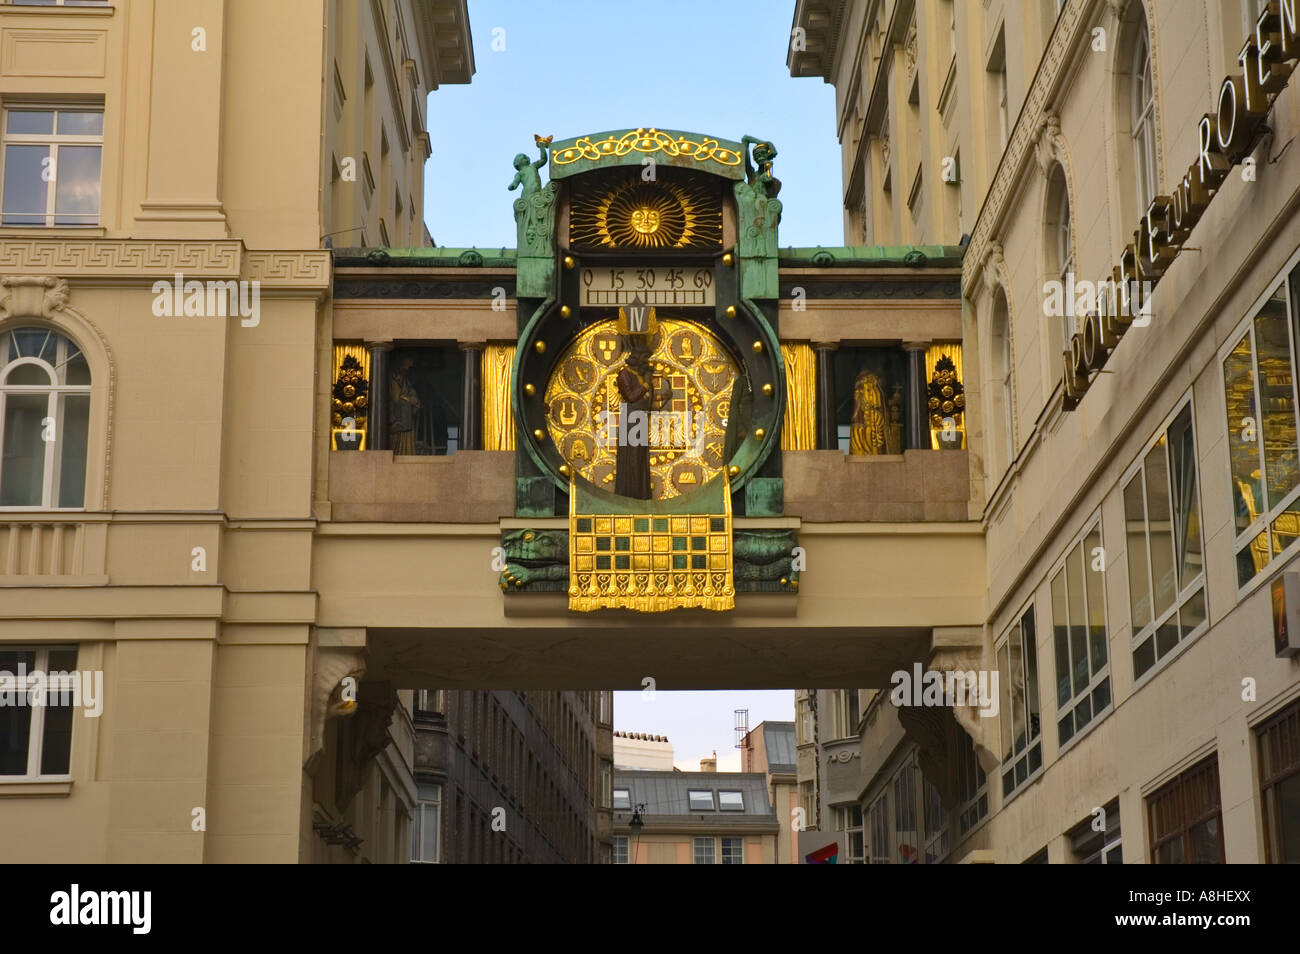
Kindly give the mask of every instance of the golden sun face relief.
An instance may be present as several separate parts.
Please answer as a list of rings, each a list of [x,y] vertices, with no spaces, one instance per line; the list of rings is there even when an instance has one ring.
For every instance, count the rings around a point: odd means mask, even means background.
[[[667,175],[668,170],[661,170],[657,181],[644,181],[639,174],[600,177],[575,189],[570,216],[570,243],[575,249],[676,249],[721,247],[721,201],[717,192],[694,178]]]

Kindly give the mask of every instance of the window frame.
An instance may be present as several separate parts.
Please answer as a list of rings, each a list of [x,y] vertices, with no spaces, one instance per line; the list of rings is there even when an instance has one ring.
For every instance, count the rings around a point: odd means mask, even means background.
[[[1300,699],[1296,699],[1252,728],[1256,747],[1256,779],[1260,794],[1262,830],[1265,849],[1265,863],[1280,864],[1300,862],[1300,857],[1292,858],[1285,855],[1284,829],[1277,792],[1280,785],[1300,776]],[[1280,765],[1274,763],[1273,755],[1279,750],[1288,750],[1292,760]],[[1272,740],[1278,740],[1273,746],[1268,743]]]
[[[1034,602],[1031,598],[1014,617],[994,646],[994,657],[999,673],[999,734],[998,749],[1000,765],[999,776],[1002,783],[1002,803],[1003,807],[1043,774],[1046,763],[1043,753],[1043,714],[1040,682],[1041,668],[1038,662],[1038,628]],[[1013,701],[1010,696],[1010,649],[1012,640],[1018,637],[1021,642],[1021,672],[1024,688],[1025,720],[1024,747],[1016,747]],[[1031,621],[1034,670],[1031,678],[1028,668],[1030,655],[1025,643],[1025,620]],[[1036,699],[1038,724],[1036,732],[1031,735],[1029,700],[1031,687]],[[1023,758],[1026,767],[1024,777],[1017,780],[1016,773]],[[1001,734],[1004,727],[1011,744],[1009,754]],[[1007,671],[1003,671],[1001,656],[1003,649],[1007,650]],[[1032,766],[1036,749],[1038,766]],[[1010,755],[1011,767],[1005,767]]]
[[[690,812],[717,811],[713,790],[688,789],[688,808]],[[696,796],[707,795],[710,804],[707,808],[697,807],[696,803]]]
[[[734,836],[721,836],[720,840],[721,844],[718,864],[744,864],[745,842],[744,837]],[[728,857],[728,847],[733,848],[734,860]]]
[[[1227,420],[1229,396],[1224,365],[1243,338],[1249,338],[1251,355],[1252,393],[1255,399],[1257,460],[1260,464],[1260,487],[1264,505],[1268,500],[1268,467],[1263,438],[1263,416],[1260,410],[1260,373],[1255,321],[1280,285],[1284,288],[1291,367],[1293,417],[1300,421],[1300,335],[1300,310],[1296,307],[1300,298],[1300,250],[1297,250],[1265,286],[1264,291],[1252,302],[1245,315],[1229,334],[1216,357],[1221,405],[1223,409],[1223,434],[1228,441],[1232,440]],[[1238,531],[1232,520],[1233,538],[1234,581],[1237,577],[1236,560],[1263,533],[1269,560],[1244,584],[1238,583],[1236,589],[1238,602],[1271,579],[1300,551],[1300,536],[1280,550],[1275,550],[1273,524],[1288,511],[1300,508],[1300,480],[1274,506],[1266,506],[1245,529]],[[1232,470],[1231,444],[1225,469],[1230,495],[1236,478]]]
[[[411,864],[441,864],[443,845],[441,826],[442,816],[442,784],[435,784],[421,787],[411,820]],[[435,827],[434,859],[423,858],[423,833],[428,822],[431,813]],[[431,797],[426,797],[426,792],[431,793]]]
[[[1124,529],[1125,581],[1129,599],[1130,656],[1133,660],[1134,676],[1132,691],[1136,692],[1210,628],[1211,614],[1205,560],[1206,542],[1203,531],[1204,507],[1198,457],[1200,446],[1196,436],[1198,429],[1193,391],[1190,387],[1174,403],[1173,409],[1142,445],[1133,462],[1125,469],[1117,486]],[[1147,495],[1146,458],[1165,439],[1165,475],[1171,515],[1171,537],[1177,521],[1174,517],[1169,429],[1185,409],[1189,410],[1190,429],[1193,439],[1193,462],[1197,465],[1195,503],[1201,552],[1201,570],[1184,586],[1177,581],[1178,567],[1174,566],[1175,592],[1170,606],[1157,615],[1155,608],[1155,575],[1151,554],[1151,510]],[[1139,629],[1133,625],[1132,556],[1124,495],[1134,479],[1138,480],[1142,494],[1143,508],[1145,571],[1150,618]],[[1182,635],[1180,616],[1184,607],[1191,603],[1199,590],[1204,600],[1204,618],[1186,634]],[[1178,642],[1161,656],[1154,641],[1161,626],[1172,620],[1177,621],[1179,632]],[[1136,651],[1150,638],[1155,661],[1140,675],[1136,674]],[[1177,560],[1177,541],[1171,539],[1172,555]]]
[[[1224,864],[1226,859],[1223,820],[1222,782],[1217,751],[1216,749],[1176,774],[1144,798],[1144,809],[1146,813],[1148,840],[1148,863],[1158,864],[1157,855],[1158,849],[1177,840],[1182,840],[1183,854],[1182,865],[1187,863],[1190,834],[1193,829],[1217,817],[1218,864]],[[1196,776],[1213,770],[1215,802],[1213,810],[1196,816],[1182,816],[1175,831],[1156,837],[1156,802],[1172,792],[1177,792],[1180,812],[1186,810],[1183,793]]]
[[[61,329],[44,324],[24,324],[21,320],[0,330],[0,345],[8,343],[11,333],[32,330],[44,331],[55,338],[55,363],[51,364],[37,355],[25,355],[10,361],[6,352],[0,354],[0,448],[4,442],[8,399],[10,395],[46,394],[46,417],[55,420],[55,440],[45,441],[40,504],[0,505],[0,513],[21,512],[85,512],[86,497],[90,487],[92,431],[95,425],[94,410],[94,377],[90,367],[90,357],[74,337]],[[82,495],[80,504],[73,507],[57,507],[63,479],[62,452],[64,447],[66,396],[84,396],[86,401],[87,429]],[[31,364],[46,370],[52,383],[27,385],[8,384],[6,380],[16,366]],[[72,361],[78,354],[85,360],[90,383],[82,385],[58,384],[58,369]],[[62,361],[58,360],[59,350],[67,346],[73,349]]]
[[[1130,56],[1129,69],[1130,84],[1129,121],[1134,174],[1135,196],[1139,209],[1143,214],[1159,190],[1154,81],[1151,52],[1149,23],[1143,10],[1138,24],[1133,26],[1137,34]]]
[[[611,864],[631,864],[629,837],[625,835],[612,835],[611,860]]]
[[[58,774],[40,772],[45,738],[46,717],[51,694],[58,692],[74,693],[71,683],[63,680],[56,687],[49,678],[49,656],[50,652],[71,651],[77,656],[73,671],[77,672],[81,657],[79,644],[0,644],[0,651],[8,653],[34,653],[33,666],[27,670],[29,687],[31,675],[38,671],[46,674],[45,704],[30,706],[26,699],[30,691],[28,687],[18,688],[17,673],[12,673],[15,692],[22,693],[25,698],[23,703],[12,708],[30,707],[31,711],[27,737],[27,765],[23,775],[0,774],[0,786],[7,784],[43,782],[72,782],[75,751],[75,712],[71,724],[68,746],[68,772]],[[80,708],[69,704],[72,709]]]
[[[617,811],[630,811],[632,807],[630,795],[630,788],[622,788],[615,786],[612,790],[611,805],[611,809]],[[625,804],[619,805],[621,792],[624,797]]]
[[[731,789],[719,789],[717,792],[717,801],[718,811],[733,812],[745,812],[744,791]],[[736,795],[740,802],[739,806],[727,806],[724,802],[723,796]]]
[[[1094,534],[1104,562],[1106,554],[1102,515],[1099,508],[1084,524],[1084,529],[1068,542],[1062,554],[1047,575],[1048,593],[1052,631],[1052,659],[1055,678],[1054,691],[1055,724],[1058,736],[1057,749],[1058,757],[1091,731],[1101,721],[1114,712],[1115,704],[1109,643],[1113,631],[1105,583],[1105,570],[1092,571],[1092,547],[1088,544]],[[1075,547],[1081,547],[1084,572],[1084,651],[1088,657],[1090,679],[1083,691],[1073,691],[1073,630],[1070,595],[1070,576],[1067,565]],[[1072,693],[1063,705],[1059,698],[1060,669],[1056,643],[1057,620],[1053,585],[1059,575],[1065,586],[1067,632],[1067,654],[1071,663],[1070,676]],[[1092,590],[1089,586],[1089,572],[1101,576],[1098,582],[1103,620],[1102,646],[1107,657],[1096,674],[1091,672],[1091,623],[1087,617]],[[1078,728],[1076,714],[1085,699],[1089,701],[1090,714],[1084,728]],[[1060,733],[1064,704],[1073,725],[1069,738],[1062,740]],[[1109,682],[1108,699],[1103,709],[1096,709],[1095,697],[1102,684]]]
[[[714,836],[694,836],[692,850],[692,864],[717,864],[716,840]],[[707,851],[703,853],[701,849],[707,847]],[[700,860],[705,856],[708,860]]]
[[[0,229],[99,229],[103,221],[104,160],[106,111],[104,101],[82,101],[74,99],[47,103],[25,100],[6,101],[0,108]],[[44,223],[5,223],[4,190],[9,145],[48,147],[55,177],[46,183]],[[59,150],[61,146],[81,147],[90,146],[99,148],[99,195],[94,221],[70,223],[57,221]],[[49,133],[9,133],[9,116],[15,112],[49,112],[53,114],[53,131]],[[101,117],[101,131],[97,134],[64,134],[58,132],[58,115],[63,112],[98,113]],[[36,215],[41,213],[18,212],[14,215]]]

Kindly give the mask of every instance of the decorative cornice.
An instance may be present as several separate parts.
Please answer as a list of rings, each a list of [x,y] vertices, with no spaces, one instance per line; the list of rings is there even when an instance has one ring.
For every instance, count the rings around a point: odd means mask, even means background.
[[[1023,166],[1029,158],[1031,148],[1036,146],[1044,130],[1050,92],[1055,91],[1060,74],[1071,66],[1070,52],[1082,42],[1086,32],[1082,29],[1099,0],[1067,0],[1042,59],[974,227],[968,252],[964,259],[963,288],[977,288],[986,257],[986,248],[1007,214],[1010,201],[1025,179]]]
[[[254,279],[271,288],[295,288],[322,291],[330,286],[332,267],[330,252],[325,250],[249,251],[238,240],[176,241],[21,237],[0,241],[0,272],[65,279],[109,279],[122,282],[141,282],[171,278],[181,272],[189,279]]]

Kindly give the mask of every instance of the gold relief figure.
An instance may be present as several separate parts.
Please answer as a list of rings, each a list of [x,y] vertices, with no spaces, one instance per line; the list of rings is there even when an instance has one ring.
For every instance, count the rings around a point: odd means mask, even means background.
[[[901,409],[902,396],[900,385],[896,385],[889,402],[886,436],[886,453],[896,455],[902,453],[901,444],[902,416]]]
[[[851,455],[876,455],[884,452],[886,423],[883,396],[878,377],[869,371],[863,370],[858,375],[854,384],[854,407],[851,429]]]
[[[415,437],[417,413],[421,407],[419,396],[408,375],[413,363],[413,359],[405,356],[401,361],[397,370],[390,378],[389,386],[390,402],[390,438],[393,455],[412,455],[416,453]]]

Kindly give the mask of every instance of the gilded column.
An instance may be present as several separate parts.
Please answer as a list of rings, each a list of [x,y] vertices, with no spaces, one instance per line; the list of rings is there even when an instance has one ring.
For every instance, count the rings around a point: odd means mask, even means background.
[[[461,431],[459,449],[466,450],[483,450],[483,432],[482,367],[484,347],[484,342],[473,342],[460,344],[464,357],[462,412]]]
[[[370,409],[370,431],[366,448],[376,450],[389,450],[389,424],[388,357],[392,347],[392,341],[371,342],[367,340],[366,347],[370,354],[370,379],[369,383]]]
[[[820,450],[836,450],[839,446],[835,415],[835,388],[834,353],[838,346],[838,342],[813,342],[812,347],[816,355],[817,370],[816,375],[817,399],[816,422],[816,448]]]

